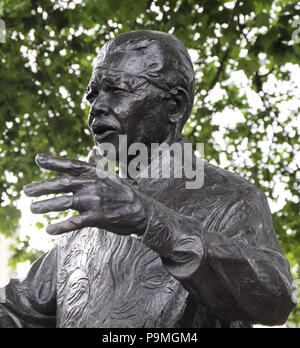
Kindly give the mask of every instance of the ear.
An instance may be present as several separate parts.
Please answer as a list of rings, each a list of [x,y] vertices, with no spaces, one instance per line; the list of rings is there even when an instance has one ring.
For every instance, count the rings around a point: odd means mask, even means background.
[[[171,123],[175,123],[179,125],[182,123],[182,119],[183,119],[187,112],[189,98],[188,94],[186,90],[180,87],[176,87],[170,91],[171,96],[172,94],[173,103],[173,107],[171,111],[171,113],[169,117]]]
[[[166,142],[170,144],[176,140],[181,134],[183,126],[183,121],[187,112],[189,98],[188,94],[184,89],[180,87],[176,87],[169,92],[172,96],[172,102],[171,100],[172,105],[169,114],[169,118],[170,130],[169,135]]]

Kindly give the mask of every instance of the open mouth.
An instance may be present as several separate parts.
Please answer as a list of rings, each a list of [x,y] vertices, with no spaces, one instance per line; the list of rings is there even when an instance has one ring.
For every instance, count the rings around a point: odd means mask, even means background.
[[[114,133],[118,133],[120,131],[111,125],[107,123],[99,122],[95,123],[97,124],[92,125],[92,131],[95,137],[95,141],[99,141],[103,139],[109,135]]]

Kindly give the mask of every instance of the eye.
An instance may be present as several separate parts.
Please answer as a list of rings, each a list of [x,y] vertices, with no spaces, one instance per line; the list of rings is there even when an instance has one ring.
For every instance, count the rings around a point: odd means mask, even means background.
[[[97,97],[99,93],[97,90],[93,89],[89,90],[89,91],[86,96],[86,99],[91,105]]]
[[[127,92],[123,89],[118,87],[113,86],[109,86],[108,89],[111,92],[116,96],[122,96]]]

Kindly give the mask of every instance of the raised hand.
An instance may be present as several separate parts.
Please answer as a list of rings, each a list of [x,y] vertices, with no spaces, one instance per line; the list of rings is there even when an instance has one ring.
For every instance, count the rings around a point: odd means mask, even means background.
[[[88,227],[93,227],[104,228],[112,232],[124,235],[131,234],[140,234],[144,232],[147,224],[147,220],[141,197],[136,190],[131,187],[126,181],[117,177],[109,177],[102,179],[98,178],[95,164],[67,158],[61,158],[45,155],[37,155],[36,163],[42,168],[68,175],[27,185],[24,189],[25,194],[30,197],[35,197],[43,195],[63,193],[67,195],[32,203],[31,208],[32,212],[36,214],[43,214],[54,211],[64,211],[70,209],[77,210],[79,214],[73,216],[67,220],[48,226],[46,231],[50,234],[60,234]]]

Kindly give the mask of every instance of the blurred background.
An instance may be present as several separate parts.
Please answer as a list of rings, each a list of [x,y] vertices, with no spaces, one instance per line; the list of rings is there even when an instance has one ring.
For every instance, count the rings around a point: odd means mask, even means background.
[[[100,47],[111,38],[122,32],[140,29],[152,29],[172,33],[180,39],[189,50],[196,72],[196,96],[193,110],[184,132],[192,142],[205,143],[205,160],[243,176],[266,192],[273,215],[273,223],[280,243],[289,261],[296,284],[300,285],[299,170],[300,163],[299,140],[300,116],[300,2],[288,0],[202,0],[197,1],[185,0],[154,1],[150,0],[18,0],[0,0],[0,229],[0,287],[12,277],[23,277],[34,260],[50,248],[55,241],[45,233],[45,227],[50,221],[61,219],[63,214],[35,216],[29,210],[31,199],[25,197],[21,188],[26,184],[48,178],[54,173],[43,172],[35,164],[34,159],[37,153],[85,159],[93,145],[87,122],[88,106],[84,98],[94,59]],[[291,314],[286,327],[300,326],[300,307]]]

